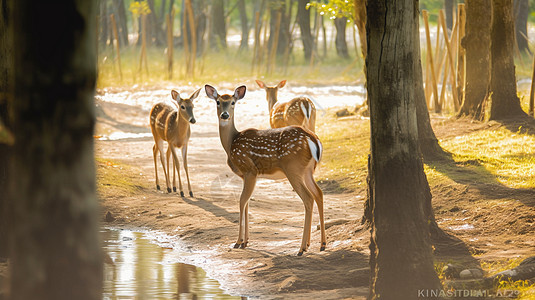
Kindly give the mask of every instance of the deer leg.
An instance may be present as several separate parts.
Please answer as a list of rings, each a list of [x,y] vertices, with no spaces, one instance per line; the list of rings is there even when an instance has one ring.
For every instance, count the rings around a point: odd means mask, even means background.
[[[293,188],[301,198],[305,207],[305,217],[303,235],[301,247],[297,255],[300,256],[306,251],[309,243],[311,231],[311,226],[314,198],[312,194],[308,189],[302,177],[296,176],[287,176],[288,179]]]
[[[251,175],[247,176],[244,176],[243,183],[243,189],[240,198],[240,206],[239,229],[239,236],[234,248],[244,248],[247,246],[248,230],[248,202],[254,190],[256,182],[256,176]]]
[[[182,148],[182,155],[184,167],[187,179],[188,188],[190,197],[193,197],[193,195],[190,183],[188,168],[187,151],[187,144],[185,144]]]
[[[176,153],[175,147],[171,147],[170,149],[171,149],[175,166],[174,170],[176,169],[178,175],[179,187],[181,197],[184,197],[180,173],[180,165],[178,157]]]
[[[160,154],[161,163],[164,171],[164,173],[166,180],[167,190],[169,193],[171,192],[169,178],[168,173],[166,169],[166,161],[165,163],[166,157],[163,149],[163,142],[162,140],[157,142],[157,147],[155,147],[159,150]]]
[[[173,186],[173,192],[176,192],[176,183],[175,174],[176,172],[174,171],[175,167],[174,166],[174,160],[172,161],[170,161],[171,149],[171,145],[168,145],[168,148],[166,153],[167,165],[167,171],[170,177],[171,175],[170,170],[172,170],[173,170],[173,181],[172,180]],[[172,168],[170,169],[170,164],[172,164]]]
[[[321,244],[320,251],[324,251],[326,246],[326,238],[324,218],[323,197],[323,193],[315,181],[312,172],[308,172],[305,176],[305,182],[309,190],[314,195],[314,199],[316,203],[318,208],[318,212],[320,219],[321,240]]]
[[[157,160],[158,150],[156,144],[153,147],[153,156],[154,160],[155,172],[156,184],[157,190],[160,190],[159,180],[158,177],[158,173]]]

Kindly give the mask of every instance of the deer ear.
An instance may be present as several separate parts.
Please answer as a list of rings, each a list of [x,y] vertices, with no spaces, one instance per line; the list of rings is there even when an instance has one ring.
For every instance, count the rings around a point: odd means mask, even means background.
[[[265,89],[266,87],[265,83],[259,80],[255,80],[255,81],[260,88]]]
[[[288,80],[283,80],[276,86],[279,88],[280,88],[284,87],[287,81]]]
[[[180,99],[179,94],[177,91],[173,90],[171,92],[172,98],[176,101],[178,101]]]
[[[192,94],[189,99],[192,100],[196,99],[198,96],[201,90],[201,88],[199,89]]]
[[[243,85],[237,88],[236,89],[234,93],[234,97],[236,100],[240,100],[240,99],[244,98],[246,90],[246,87],[247,86]]]
[[[205,84],[205,91],[208,97],[214,100],[218,100],[216,99],[220,96],[219,95],[216,89],[213,87],[207,84],[206,86]]]

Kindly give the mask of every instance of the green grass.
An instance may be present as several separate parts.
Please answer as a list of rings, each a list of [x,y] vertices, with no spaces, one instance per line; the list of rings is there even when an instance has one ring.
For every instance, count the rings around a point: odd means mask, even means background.
[[[148,185],[138,176],[139,172],[134,167],[106,159],[96,158],[97,174],[97,190],[99,195],[103,197],[121,195],[130,195],[138,193],[141,189],[148,188]],[[113,192],[113,195],[109,194]]]
[[[535,137],[531,135],[511,132],[503,127],[495,130],[484,130],[442,141],[440,146],[453,154],[454,164],[438,162],[427,167],[426,172],[431,181],[440,181],[442,176],[446,176],[455,181],[459,182],[472,181],[484,183],[498,183],[513,188],[535,188],[535,142]]]
[[[505,293],[505,291],[512,293],[518,297],[514,299],[524,300],[535,299],[535,282],[527,280],[520,280],[516,281],[506,280],[502,280],[495,285],[496,292],[500,292]],[[490,262],[482,261],[481,264],[482,269],[490,276],[494,275],[500,272],[514,268],[518,266],[522,262],[523,258],[514,258],[512,259],[508,259]]]
[[[192,83],[196,84],[228,82],[237,84],[241,82],[249,82],[256,78],[272,81],[280,80],[284,78],[300,84],[354,84],[355,80],[364,81],[362,70],[363,60],[360,58],[356,60],[352,59],[346,60],[339,58],[331,52],[326,58],[317,60],[315,66],[311,67],[309,63],[304,61],[302,51],[295,49],[286,68],[280,60],[272,75],[266,75],[264,66],[258,71],[253,72],[251,67],[252,57],[252,50],[240,53],[234,48],[230,48],[226,51],[218,52],[209,51],[204,55],[196,58],[195,78],[185,77],[185,61],[182,50],[178,49],[174,50],[173,79],[168,79],[166,48],[149,47],[147,53],[148,67],[149,73],[145,72],[145,67],[140,71],[140,47],[131,46],[121,50],[121,60],[122,80],[120,76],[115,53],[110,47],[100,50],[98,60],[99,73],[97,85],[98,88],[114,87],[126,87],[136,85],[153,85],[171,83],[187,84]]]

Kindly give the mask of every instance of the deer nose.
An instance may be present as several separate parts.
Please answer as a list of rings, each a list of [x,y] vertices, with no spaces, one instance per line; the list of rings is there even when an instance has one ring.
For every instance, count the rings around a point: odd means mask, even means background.
[[[196,123],[196,119],[193,117],[192,118],[191,117],[189,121],[191,124],[195,124]]]
[[[226,111],[222,113],[220,117],[224,120],[229,119],[230,115],[229,117],[228,111],[227,113]]]

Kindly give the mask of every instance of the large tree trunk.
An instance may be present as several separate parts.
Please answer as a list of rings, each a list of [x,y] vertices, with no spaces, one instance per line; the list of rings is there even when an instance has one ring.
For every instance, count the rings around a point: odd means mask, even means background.
[[[210,48],[217,50],[225,49],[227,48],[226,39],[226,26],[224,12],[224,0],[212,0],[211,15],[211,31],[210,29],[211,37],[209,40],[210,44]]]
[[[490,31],[492,10],[487,0],[472,0],[466,2],[466,34],[462,41],[462,45],[466,50],[466,80],[465,93],[459,115],[471,116],[475,119],[480,120],[484,119],[484,112],[486,100],[488,93],[490,78]]]
[[[270,32],[268,42],[268,49],[271,49],[271,46],[275,40],[276,34],[277,21],[277,17],[280,12],[281,15],[281,20],[279,30],[276,52],[278,56],[283,56],[290,42],[290,34],[289,30],[290,24],[290,17],[286,13],[286,1],[271,0],[269,4],[270,8]]]
[[[306,7],[308,0],[299,0],[298,3],[297,17],[297,21],[299,25],[301,34],[301,39],[303,44],[304,56],[306,61],[310,61],[314,45],[313,36],[312,38],[310,23],[310,11]]]
[[[249,28],[247,13],[245,4],[245,0],[237,0],[239,1],[238,6],[239,10],[241,27],[241,31],[242,31],[240,44],[239,51],[246,50],[248,49],[249,31],[250,26]]]
[[[425,214],[425,196],[428,186],[419,152],[417,121],[415,102],[415,83],[422,79],[417,78],[419,63],[418,1],[406,0],[384,2],[368,0],[367,7],[368,18],[367,31],[368,42],[367,69],[367,86],[370,105],[371,135],[371,148],[368,204],[371,208],[371,226],[370,265],[372,272],[370,287],[370,299],[416,299],[420,289],[440,289],[440,283],[434,269],[427,218]]]
[[[0,43],[0,121],[6,126],[5,130],[11,130],[8,110],[9,98],[12,97],[12,88],[13,56],[11,24],[12,20],[11,16],[12,2],[4,0],[1,0],[0,15]],[[7,188],[8,179],[11,177],[8,174],[9,169],[8,167],[10,159],[10,146],[7,141],[3,141],[0,137],[0,191],[3,191],[3,194],[0,198],[0,260],[8,257],[8,216],[6,212],[8,198],[4,195]],[[0,135],[5,134],[0,128]]]
[[[343,17],[338,18],[334,19],[334,23],[336,30],[335,44],[337,53],[340,57],[347,59],[349,56],[347,44],[346,39],[346,30],[347,18]]]
[[[10,237],[11,299],[101,299],[102,275],[102,264],[98,225],[98,205],[95,187],[95,172],[93,147],[94,107],[94,93],[96,78],[96,1],[46,1],[16,0],[13,7],[14,49],[14,68],[15,100],[11,101],[13,116],[13,129],[15,140],[10,166],[9,191]]]
[[[526,51],[531,54],[528,43],[528,35],[527,24],[530,11],[529,4],[529,0],[514,0],[514,10],[515,30],[515,34],[518,47],[521,53]]]
[[[493,17],[491,33],[491,76],[490,89],[492,102],[491,103],[490,120],[500,120],[525,116],[527,115],[522,111],[517,93],[514,59],[514,34],[513,5],[513,0],[493,0],[492,5]]]

